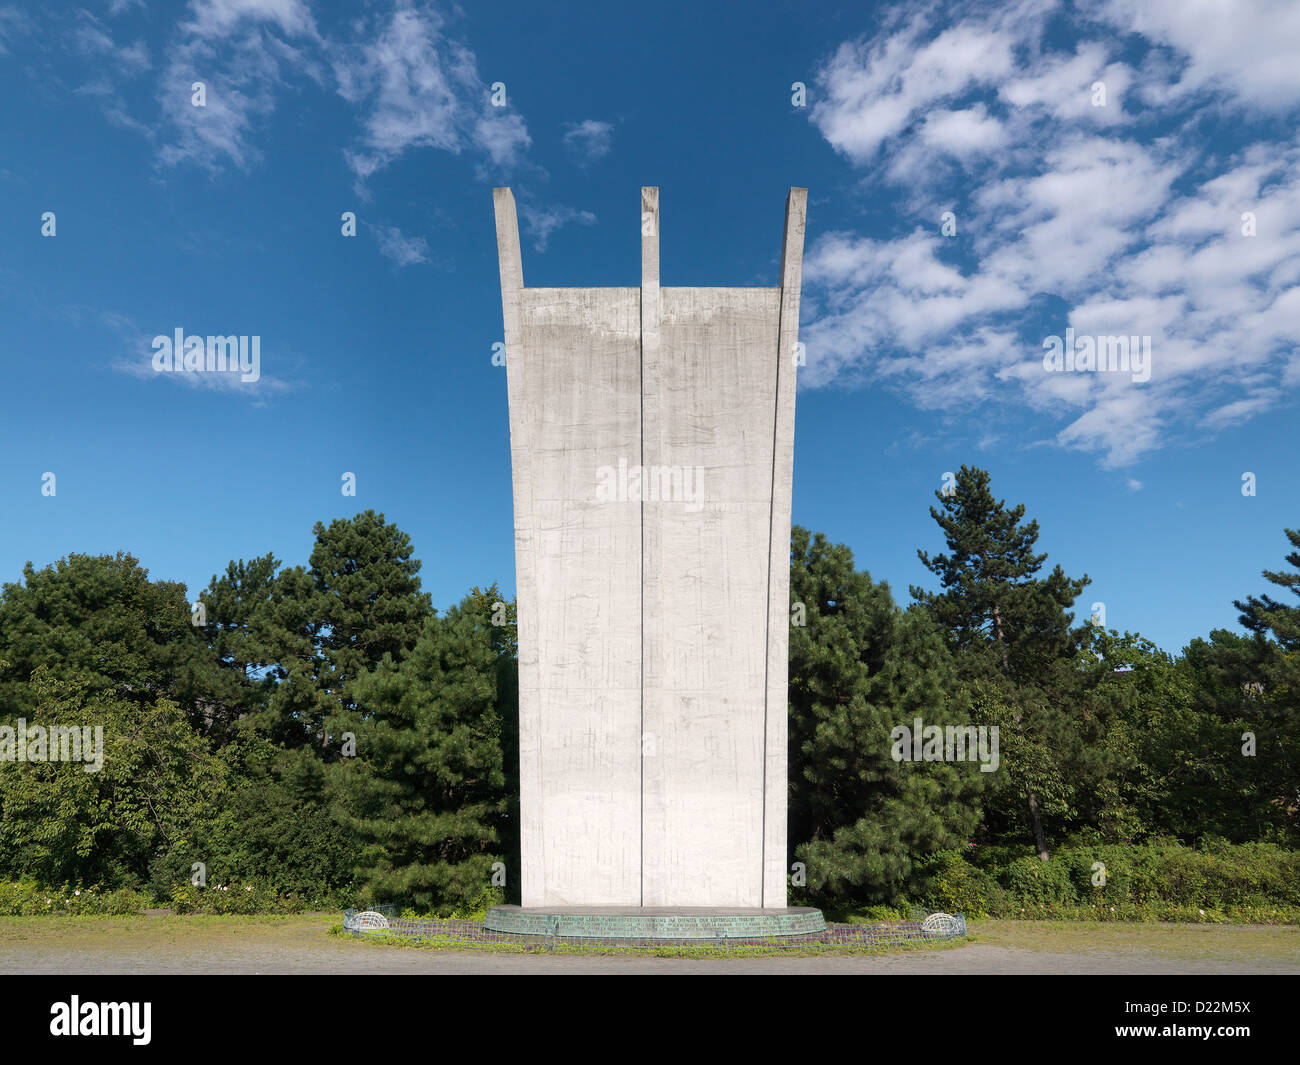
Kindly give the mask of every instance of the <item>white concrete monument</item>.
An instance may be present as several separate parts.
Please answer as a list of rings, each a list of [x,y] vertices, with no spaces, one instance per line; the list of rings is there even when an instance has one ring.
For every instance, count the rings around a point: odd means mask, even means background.
[[[785,908],[786,888],[788,584],[798,320],[807,190],[789,190],[778,285],[767,287],[672,287],[660,285],[658,188],[641,193],[642,270],[640,287],[524,287],[515,202],[507,187],[494,191],[505,335],[516,549],[520,691],[521,887],[523,908]]]

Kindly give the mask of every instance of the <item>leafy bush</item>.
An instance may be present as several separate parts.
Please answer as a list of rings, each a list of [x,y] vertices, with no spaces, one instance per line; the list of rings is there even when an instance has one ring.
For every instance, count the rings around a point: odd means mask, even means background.
[[[326,903],[294,894],[282,894],[272,887],[264,884],[242,884],[224,885],[215,883],[205,887],[198,887],[187,882],[172,889],[170,901],[177,914],[230,915],[266,915],[299,913],[322,907]]]
[[[946,851],[932,859],[924,901],[932,908],[971,916],[1116,920],[1294,922],[1300,912],[1300,853],[1271,844],[1210,841],[1196,849],[1174,841],[1159,840],[1143,845],[1095,844],[1076,841],[1061,848],[1049,862],[1011,853],[1007,848],[985,848],[966,857],[957,851]]]
[[[1019,901],[1041,904],[1073,903],[1079,901],[1070,878],[1070,870],[1068,864],[1060,860],[1044,862],[1035,857],[1024,857],[1015,860],[1006,867],[1001,880],[1011,895]]]
[[[45,888],[32,881],[16,881],[0,880],[0,916],[32,916],[49,914],[91,916],[108,916],[140,914],[151,902],[146,893],[129,889],[105,891],[77,886]]]
[[[927,869],[928,877],[924,897],[929,908],[933,911],[960,913],[968,917],[985,917],[990,915],[990,909],[999,907],[1005,903],[1006,894],[989,875],[963,858],[960,851],[946,850],[936,855]]]
[[[456,905],[446,904],[429,908],[419,909],[409,906],[402,908],[399,917],[407,919],[481,920],[486,917],[488,908],[506,903],[506,893],[503,887],[485,886],[476,897]],[[396,906],[368,902],[371,893],[363,890],[360,894],[363,904],[389,915],[396,913]]]

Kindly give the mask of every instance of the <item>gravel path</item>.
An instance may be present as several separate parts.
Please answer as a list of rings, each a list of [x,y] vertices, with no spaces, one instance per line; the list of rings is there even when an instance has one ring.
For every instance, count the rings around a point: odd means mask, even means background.
[[[254,923],[191,923],[175,918],[45,924],[51,918],[0,922],[0,974],[356,973],[361,974],[653,973],[892,974],[921,973],[1007,974],[1062,973],[1107,974],[1177,974],[1300,973],[1300,929],[1172,927],[1164,938],[1152,930],[1094,926],[1061,932],[1049,926],[1038,936],[1032,926],[1020,925],[1012,934],[993,926],[965,945],[943,949],[919,949],[865,956],[834,956],[688,959],[678,958],[467,953],[383,946],[324,934],[337,918],[313,917]],[[1042,939],[1036,946],[996,942],[1000,939]],[[1053,944],[1053,935],[1070,942]]]

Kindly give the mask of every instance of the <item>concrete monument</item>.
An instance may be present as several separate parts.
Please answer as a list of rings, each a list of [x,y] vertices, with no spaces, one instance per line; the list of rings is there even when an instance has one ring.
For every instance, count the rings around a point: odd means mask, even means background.
[[[758,910],[786,907],[787,679],[790,535],[797,335],[807,190],[789,190],[778,285],[767,287],[673,287],[660,284],[658,188],[641,192],[642,263],[640,287],[524,287],[515,202],[509,188],[494,191],[505,335],[517,567],[523,908],[562,911],[590,907]]]

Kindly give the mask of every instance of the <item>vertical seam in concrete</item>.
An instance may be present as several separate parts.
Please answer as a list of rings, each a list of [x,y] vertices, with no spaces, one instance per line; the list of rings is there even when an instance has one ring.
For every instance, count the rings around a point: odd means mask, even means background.
[[[640,434],[640,457],[642,489],[640,503],[641,534],[640,573],[641,650],[640,723],[638,736],[640,773],[640,866],[638,874],[640,904],[645,906],[645,855],[646,835],[645,812],[645,758],[646,641],[645,636],[646,548],[645,457],[646,420],[645,377],[647,342],[647,322],[653,327],[650,334],[651,373],[658,374],[660,300],[659,293],[659,200],[657,187],[643,187],[641,193],[642,264],[640,294],[641,323],[639,416]],[[650,219],[649,234],[645,222],[648,214]],[[656,378],[653,383],[657,390],[660,382]]]
[[[762,767],[760,800],[761,808],[760,831],[760,886],[757,905],[762,908],[765,902],[766,872],[768,781],[767,767],[768,759],[768,724],[771,636],[772,546],[776,484],[777,435],[780,404],[780,353],[782,332],[781,328],[784,300],[778,295],[776,374],[774,393],[772,427],[771,472],[769,482],[769,510],[768,549],[765,603],[763,718],[761,757]],[[782,261],[785,256],[783,239]]]
[[[639,598],[640,626],[640,674],[638,742],[639,746],[639,854],[638,877],[639,905],[645,906],[645,702],[646,668],[645,613],[645,503],[643,492],[639,503],[640,533],[639,570],[640,593]],[[642,278],[639,296],[640,323],[638,405],[639,449],[638,463],[642,468],[644,481],[645,447],[645,320],[646,310],[645,287],[645,266],[646,256],[643,232],[642,265]],[[644,188],[642,194],[642,211],[646,210]]]

